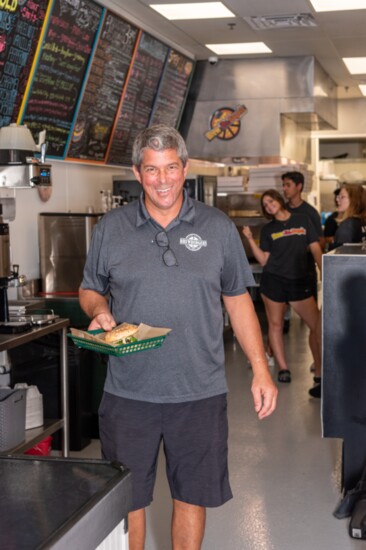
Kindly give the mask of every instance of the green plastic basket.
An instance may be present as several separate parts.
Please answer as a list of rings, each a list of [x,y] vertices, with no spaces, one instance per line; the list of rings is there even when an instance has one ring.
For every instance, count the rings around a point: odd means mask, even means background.
[[[165,335],[120,345],[121,346],[112,346],[102,342],[100,343],[75,336],[70,333],[66,335],[72,339],[76,346],[86,349],[104,354],[111,355],[119,357],[125,355],[147,350],[154,349],[161,347],[167,335]],[[99,329],[88,331],[89,333],[94,335],[102,333],[104,331]]]

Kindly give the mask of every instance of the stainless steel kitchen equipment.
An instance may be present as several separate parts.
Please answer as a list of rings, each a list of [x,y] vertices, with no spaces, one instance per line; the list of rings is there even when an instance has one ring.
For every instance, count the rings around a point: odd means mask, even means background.
[[[46,148],[45,137],[45,131],[41,132],[38,145],[35,144],[33,137],[29,129],[24,125],[18,125],[14,123],[0,129],[0,187],[23,188],[30,188],[36,186],[51,186],[51,166],[45,163]],[[40,158],[35,157],[36,152],[40,153]]]
[[[193,198],[201,201],[212,206],[216,206],[217,190],[217,176],[212,176],[194,175],[192,176],[188,176],[186,180],[184,185],[187,190],[188,194]]]
[[[55,550],[78,548],[78,550],[90,550],[91,548],[128,550],[127,534],[124,530],[127,516],[132,506],[132,473],[120,463],[113,463],[103,460],[91,460],[53,457],[19,456],[0,456],[0,489],[1,493],[0,510],[1,517],[0,548],[51,548]]]
[[[99,213],[50,213],[44,212],[39,214],[39,244],[42,290],[43,294],[76,295],[82,279],[84,266],[93,229],[95,225],[103,214]]]
[[[27,330],[31,327],[30,323],[22,321],[9,322],[9,311],[7,291],[9,284],[23,284],[25,277],[19,275],[19,266],[14,264],[11,269],[10,255],[9,225],[3,221],[2,215],[2,206],[0,203],[0,333],[6,333],[21,332]]]

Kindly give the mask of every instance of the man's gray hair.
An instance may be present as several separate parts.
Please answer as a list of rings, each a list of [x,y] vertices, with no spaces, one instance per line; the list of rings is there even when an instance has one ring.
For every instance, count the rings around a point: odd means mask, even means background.
[[[163,151],[167,149],[172,149],[176,150],[178,156],[181,160],[184,167],[188,160],[188,154],[185,142],[179,132],[172,127],[161,124],[159,124],[143,130],[138,134],[134,142],[132,152],[132,164],[140,169],[145,149],[152,149],[155,151]]]

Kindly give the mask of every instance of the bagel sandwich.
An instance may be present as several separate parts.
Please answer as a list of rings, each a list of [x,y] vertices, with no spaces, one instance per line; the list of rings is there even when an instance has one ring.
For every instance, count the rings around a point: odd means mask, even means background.
[[[122,323],[114,328],[110,331],[106,332],[104,339],[107,344],[124,344],[136,341],[136,337],[134,336],[138,330],[139,326],[127,323]]]

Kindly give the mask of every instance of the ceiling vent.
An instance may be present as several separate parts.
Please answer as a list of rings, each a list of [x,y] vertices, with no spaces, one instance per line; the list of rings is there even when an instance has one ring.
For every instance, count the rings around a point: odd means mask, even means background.
[[[262,16],[256,16],[243,18],[254,30],[265,30],[276,29],[305,27],[305,28],[317,26],[315,19],[310,13],[303,13],[299,14],[284,15]]]

